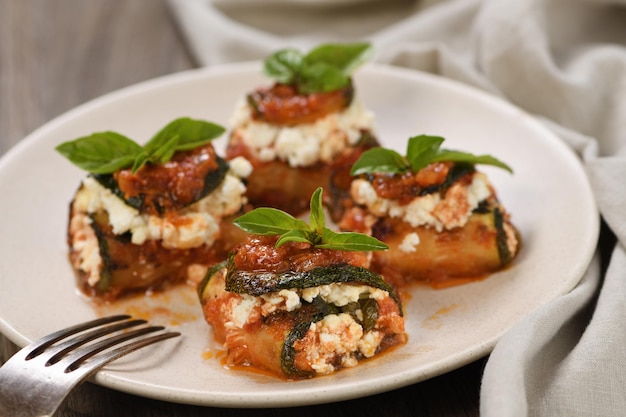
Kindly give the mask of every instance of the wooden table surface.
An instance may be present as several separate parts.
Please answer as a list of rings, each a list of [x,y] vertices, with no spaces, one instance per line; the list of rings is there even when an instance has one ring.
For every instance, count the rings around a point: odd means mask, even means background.
[[[0,0],[0,157],[13,146],[35,129],[68,110],[100,95],[144,80],[196,67],[163,0],[55,0]],[[323,415],[342,416],[376,417],[409,415],[430,416],[477,416],[480,380],[486,359],[482,359],[447,374],[397,390],[365,398],[308,407],[271,409],[225,409],[176,404],[138,397],[87,383],[71,394],[59,416],[166,416],[170,417],[219,416],[284,416],[297,414],[302,417]],[[7,359],[17,347],[0,334],[0,363]]]

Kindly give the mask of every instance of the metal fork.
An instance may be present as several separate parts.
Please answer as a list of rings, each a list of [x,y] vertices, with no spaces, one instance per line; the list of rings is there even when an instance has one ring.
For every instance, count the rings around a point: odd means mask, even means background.
[[[178,332],[164,332],[150,336],[146,335],[164,330],[164,326],[143,326],[147,320],[133,319],[128,315],[117,315],[102,318],[73,326],[53,333],[25,347],[12,356],[0,369],[0,417],[31,417],[52,416],[72,390],[93,375],[104,366],[112,361],[138,349],[160,341],[179,336]],[[142,326],[132,330],[127,329]],[[74,335],[71,339],[63,340]]]

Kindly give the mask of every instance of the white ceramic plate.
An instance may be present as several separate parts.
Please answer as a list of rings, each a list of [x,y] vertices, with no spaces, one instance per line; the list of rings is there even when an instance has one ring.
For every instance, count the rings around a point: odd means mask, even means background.
[[[97,383],[123,391],[174,402],[229,407],[295,406],[355,398],[401,387],[453,370],[489,353],[500,336],[535,308],[574,288],[590,262],[597,241],[599,218],[586,177],[575,155],[562,142],[526,113],[484,93],[438,77],[407,70],[374,65],[363,67],[355,79],[359,98],[376,114],[378,136],[384,145],[404,152],[406,138],[422,133],[446,136],[445,147],[495,155],[514,167],[515,175],[490,167],[482,168],[491,178],[524,238],[524,249],[513,267],[485,280],[445,290],[415,288],[405,308],[409,341],[405,346],[336,375],[297,382],[288,382],[251,372],[228,370],[221,365],[219,349],[212,344],[210,329],[205,325],[193,291],[185,286],[172,293],[130,300],[118,305],[97,307],[77,294],[66,254],[65,235],[68,205],[84,173],[53,151],[56,144],[97,131],[114,130],[142,142],[168,122],[180,115],[207,119],[226,125],[236,100],[249,90],[270,82],[262,76],[258,62],[185,72],[147,82],[105,96],[77,108],[45,125],[8,152],[0,162],[0,330],[19,346],[61,327],[119,310],[150,317],[182,332],[184,337],[137,352],[110,365],[96,376]],[[223,137],[215,145],[221,152],[225,143]]]

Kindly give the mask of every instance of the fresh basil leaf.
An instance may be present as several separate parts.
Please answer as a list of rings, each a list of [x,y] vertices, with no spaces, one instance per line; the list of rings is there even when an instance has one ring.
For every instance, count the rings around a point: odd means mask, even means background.
[[[137,172],[139,170],[148,162],[149,162],[150,156],[146,151],[142,150],[137,157],[136,157],[132,166],[132,172],[133,174]]]
[[[303,220],[297,219],[285,212],[277,209],[265,207],[261,207],[253,210],[235,219],[233,223],[240,228],[249,233],[261,235],[280,235],[295,230],[309,230],[308,225]]]
[[[155,135],[143,146],[148,153],[152,154],[159,148],[163,146],[175,136],[179,137],[175,151],[181,151],[190,150],[210,142],[224,133],[225,128],[219,125],[209,122],[184,117],[176,119],[168,124]]]
[[[466,152],[442,149],[432,158],[432,162],[441,161],[446,161],[462,163],[490,165],[504,169],[512,174],[513,172],[512,168],[508,165],[500,160],[490,155],[476,155]]]
[[[131,167],[134,174],[147,163],[163,164],[169,161],[175,152],[193,149],[209,142],[224,133],[225,128],[213,123],[187,118],[180,118],[171,122],[159,132],[143,147],[123,135],[110,131],[97,133],[64,143],[56,147],[57,151],[79,167],[91,173],[98,174],[110,174],[121,169]]]
[[[299,72],[302,64],[303,57],[301,52],[293,48],[289,48],[278,51],[267,58],[264,62],[264,70],[265,74],[281,83],[288,84],[292,83]]]
[[[441,145],[445,139],[441,137],[435,136],[421,135],[419,136],[411,137],[408,142],[407,149],[407,158],[413,171],[416,172],[425,167],[433,161],[433,157],[437,154]]]
[[[406,160],[398,153],[392,150],[384,148],[373,148],[364,152],[351,168],[351,176],[378,172],[385,173],[402,173],[410,168],[413,172],[417,172],[431,163],[445,161],[473,164],[483,164],[495,166],[513,172],[510,166],[498,159],[490,155],[475,155],[465,152],[444,149],[440,148],[445,139],[438,136],[421,135],[410,138],[407,145],[407,153]]]
[[[299,242],[312,244],[311,241],[311,232],[304,230],[294,229],[281,235],[274,246],[277,248],[288,242]]]
[[[387,245],[373,237],[359,233],[347,232],[335,232],[325,227],[325,218],[322,203],[322,196],[323,190],[320,186],[312,195],[310,205],[311,209],[310,220],[310,225],[278,209],[263,207],[255,209],[235,219],[233,223],[248,233],[262,235],[280,235],[275,245],[278,248],[287,242],[301,242],[308,243],[317,248],[352,251],[367,251],[388,249]]]
[[[341,71],[345,76],[349,76],[360,66],[370,59],[372,54],[372,49],[370,43],[354,43],[352,44],[324,44],[317,47],[310,51],[304,58],[304,62],[307,66],[319,63],[325,63]]]
[[[384,250],[388,249],[388,246],[374,237],[359,233],[351,232],[335,232],[325,227],[322,234],[322,243],[315,246],[320,248],[350,251],[365,251]]]
[[[264,73],[280,83],[295,85],[299,92],[305,94],[334,91],[350,85],[350,76],[358,67],[371,58],[372,49],[369,43],[354,43],[352,44],[324,44],[315,48],[305,55],[295,49],[291,48],[280,50],[268,57],[264,62]]]
[[[173,135],[169,140],[159,147],[155,149],[150,157],[150,162],[157,164],[164,164],[170,160],[177,149],[179,145],[180,139],[180,135]]]
[[[310,214],[309,221],[310,229],[321,235],[322,231],[325,227],[325,215],[323,210],[322,197],[322,189],[320,186],[312,195],[310,202]]]
[[[365,151],[353,165],[351,169],[351,176],[378,172],[395,173],[400,173],[406,171],[409,167],[404,157],[394,150],[380,147],[376,147]]]
[[[109,174],[132,165],[136,157],[142,150],[141,146],[130,139],[124,136],[114,132],[107,131],[97,133],[58,145],[56,150],[80,168],[92,173],[99,174]]]
[[[307,94],[318,92],[331,92],[345,87],[350,84],[350,77],[344,74],[341,70],[323,62],[319,62],[308,66],[303,66],[300,75],[298,86],[299,92]]]

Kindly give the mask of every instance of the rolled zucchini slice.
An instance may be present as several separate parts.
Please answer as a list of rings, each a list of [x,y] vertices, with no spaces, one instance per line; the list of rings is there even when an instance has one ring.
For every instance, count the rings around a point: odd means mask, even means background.
[[[519,252],[520,234],[506,219],[502,210],[497,206],[482,206],[473,212],[464,226],[449,230],[439,231],[426,226],[414,227],[397,218],[382,218],[374,225],[372,235],[389,245],[389,251],[373,253],[372,269],[384,275],[386,279],[396,285],[417,281],[441,284],[447,282],[477,279],[505,268]],[[419,243],[415,245],[414,251],[407,252],[402,243],[408,234],[417,234]],[[511,239],[516,243],[511,245]]]
[[[403,342],[405,338],[400,302],[390,286],[379,275],[368,270],[347,265],[337,265],[316,268],[306,273],[259,274],[261,285],[251,285],[254,274],[228,270],[229,262],[223,262],[211,268],[197,289],[206,319],[213,327],[217,340],[223,343],[228,350],[228,359],[235,364],[249,364],[291,379],[310,378],[318,374],[305,360],[302,345],[311,342],[312,338],[305,338],[314,325],[331,315],[349,315],[360,328],[363,334],[374,330],[385,334],[380,349]],[[231,319],[223,315],[233,301],[244,295],[256,297],[277,293],[282,289],[305,289],[332,283],[351,283],[370,286],[388,292],[389,296],[381,300],[361,295],[358,300],[339,306],[324,300],[320,295],[308,302],[301,298],[301,307],[291,311],[279,310],[236,329],[224,323]],[[403,324],[393,329],[386,327],[391,315]],[[379,321],[383,314],[388,316]]]

